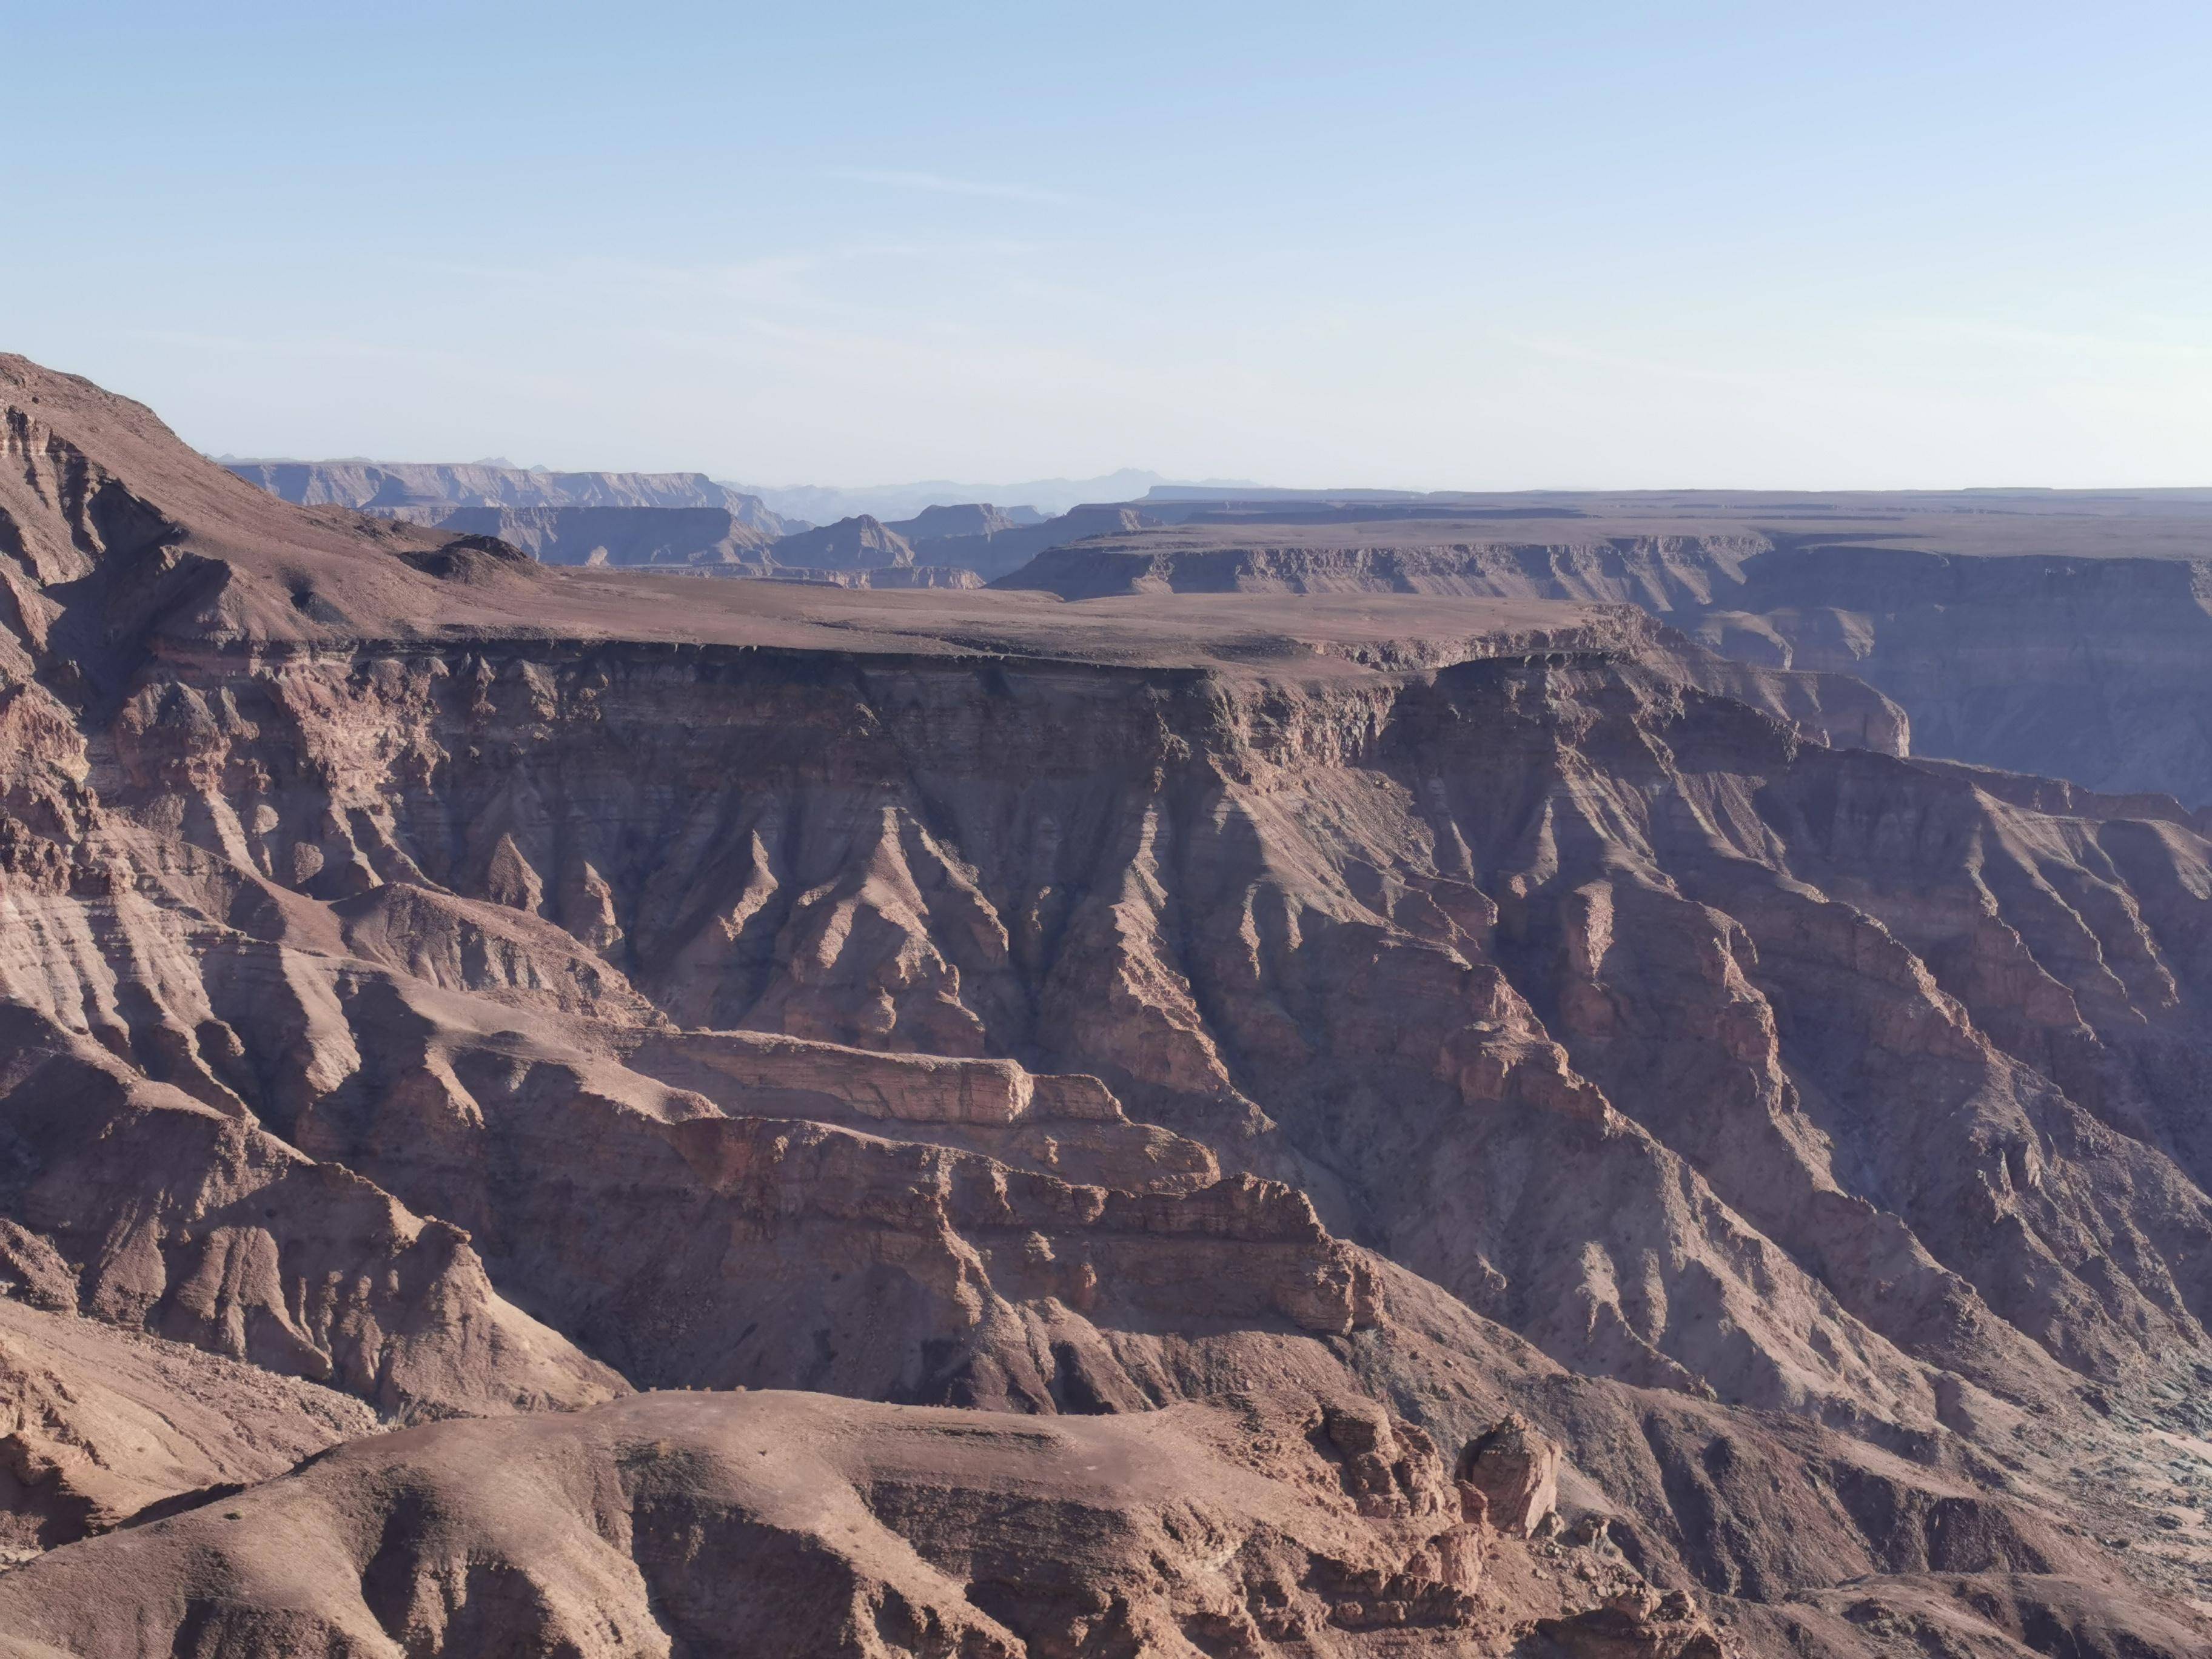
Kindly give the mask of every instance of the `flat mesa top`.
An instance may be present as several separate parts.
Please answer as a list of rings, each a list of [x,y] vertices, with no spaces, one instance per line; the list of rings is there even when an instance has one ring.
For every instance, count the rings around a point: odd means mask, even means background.
[[[1515,650],[1607,643],[1642,637],[1648,626],[1626,607],[1556,601],[1359,593],[1304,597],[1271,594],[1139,595],[1069,603],[1047,592],[984,590],[877,591],[775,581],[688,579],[594,571],[557,571],[540,586],[544,631],[574,636],[883,654],[995,655],[1102,665],[1335,673],[1370,666],[1442,661]]]
[[[1739,538],[1794,548],[1876,547],[1967,556],[2212,559],[2212,491],[2106,496],[2083,492],[1984,496],[1970,491],[1946,496],[1702,497],[1565,496],[1547,508],[1517,501],[1498,507],[1237,506],[1211,507],[1160,526],[1092,538],[1076,544],[1090,554],[1146,555],[1247,550],[1387,550],[1492,545],[1595,546],[1620,538],[1659,537]]]
[[[1135,596],[1070,604],[1046,592],[983,590],[862,591],[824,585],[548,568],[497,544],[337,508],[290,506],[194,453],[145,407],[19,357],[0,355],[0,413],[23,438],[26,468],[0,472],[0,497],[49,593],[103,616],[76,629],[88,641],[139,634],[168,652],[217,647],[533,640],[682,644],[903,656],[1001,656],[1090,665],[1328,677],[1555,647],[1585,647],[1647,638],[1650,626],[1623,606],[1389,594]],[[87,481],[113,511],[89,531],[67,507],[75,489],[64,475]]]

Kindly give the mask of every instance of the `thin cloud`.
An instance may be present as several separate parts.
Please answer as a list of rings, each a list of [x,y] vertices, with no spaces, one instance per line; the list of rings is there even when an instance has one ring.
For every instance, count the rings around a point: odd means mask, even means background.
[[[2145,318],[2139,320],[2151,331],[2131,334],[2069,331],[2013,324],[1999,319],[1967,316],[1915,315],[1891,319],[1882,331],[1909,339],[1952,339],[2081,356],[2143,356],[2163,360],[2179,355],[2199,357],[2212,354],[2212,344],[2183,337],[2190,331],[2202,331],[2202,325],[2192,319]]]
[[[966,179],[924,172],[866,169],[835,169],[830,176],[853,182],[936,193],[1065,205],[1075,204],[1077,198],[1061,191],[1019,184]]]

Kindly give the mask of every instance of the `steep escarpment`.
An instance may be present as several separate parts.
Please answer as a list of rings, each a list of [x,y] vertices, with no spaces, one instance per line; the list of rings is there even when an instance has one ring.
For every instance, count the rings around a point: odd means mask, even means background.
[[[1108,504],[1079,506],[1041,522],[992,524],[964,532],[945,531],[933,538],[927,554],[932,561],[972,568],[987,578],[1000,578],[1018,570],[1043,551],[1094,538],[1137,531],[1155,525],[1159,521],[1137,507]]]
[[[6,623],[10,676],[38,679],[71,705],[118,696],[155,640],[428,635],[528,610],[538,586],[529,561],[513,548],[334,508],[292,509],[188,449],[148,410],[75,377],[54,374],[17,356],[0,356],[0,620]]]
[[[659,568],[682,568],[759,574],[769,566],[766,553],[776,538],[769,531],[752,526],[726,507],[536,506],[532,507],[459,507],[417,522],[430,522],[456,535],[484,536],[516,546],[545,564]]]
[[[2172,804],[1911,757],[1895,707],[1852,679],[1724,661],[1626,605],[1534,599],[888,593],[707,581],[678,615],[648,580],[555,570],[257,501],[252,535],[100,436],[48,419],[49,435],[174,532],[88,540],[46,472],[6,499],[22,538],[81,574],[10,560],[33,616],[104,619],[71,584],[176,545],[256,592],[328,543],[329,609],[205,609],[151,586],[91,694],[65,630],[15,629],[0,752],[0,1286],[61,1327],[246,1368],[385,1423],[474,1416],[346,1449],[294,1474],[175,1455],[16,1527],[52,1553],[0,1581],[18,1640],[100,1654],[189,1632],[206,1651],[477,1651],[499,1640],[650,1650],[736,1615],[706,1587],[739,1584],[795,1651],[1228,1651],[1884,1654],[1930,1630],[1961,1653],[2190,1653],[2205,1568],[2212,1144],[2202,1128],[2212,846]],[[101,1538],[143,1491],[185,1511]],[[312,1404],[275,1406],[286,1445],[313,1450]],[[248,1491],[195,1508],[201,1469]],[[449,604],[401,627],[416,587]]]
[[[758,496],[731,489],[697,473],[567,472],[493,464],[441,464],[234,459],[223,463],[230,471],[280,499],[302,506],[335,506],[433,524],[454,509],[533,511],[546,508],[711,510],[729,513],[738,525],[772,538],[801,527],[770,512]]]
[[[1347,1225],[1492,1315],[1524,1327],[1592,1295],[1592,1319],[1559,1357],[1647,1382],[1714,1378],[1722,1348],[1683,1363],[1698,1326],[1591,1287],[1588,1255],[1559,1205],[1482,1249],[1486,1203],[1407,1191],[1395,1169],[1410,1151],[1448,1184],[1515,1164],[1464,1139],[1477,1128],[1589,1142],[1584,1179],[1643,1183],[1662,1236],[1733,1239],[1727,1206],[1785,1234],[1772,1268],[1861,1254],[1897,1220],[1896,1249],[1931,1254],[1929,1317],[1981,1320],[1978,1295],[2014,1297],[1987,1326],[1989,1375],[2019,1364],[2007,1327],[2051,1332],[2059,1362],[2117,1361],[2198,1339],[2187,1271],[2200,1221],[2186,1105],[2133,1080],[2186,1045],[2190,999],[2175,958],[2195,924],[2186,900],[2159,921],[2101,849],[2108,835],[2172,903],[2197,880],[2202,844],[2181,819],[2019,818],[2021,808],[1966,777],[1814,744],[1743,705],[1618,662],[1511,659],[1303,695],[1194,678],[1164,701],[1150,677],[854,663],[802,688],[782,664],[753,659],[671,678],[599,652],[560,666],[390,665],[353,694],[394,770],[435,769],[438,787],[401,793],[383,767],[299,801],[272,789],[254,855],[327,894],[395,876],[540,915],[596,946],[654,1006],[687,1028],[765,1030],[861,1048],[1013,1058],[1038,1071],[1097,1074],[1147,1115],[1270,1175],[1293,1174]],[[2062,1264],[2105,1252],[2104,1205],[2055,1182],[2057,1146],[2113,1164],[2087,1185],[2141,1189],[2174,1263],[2091,1289]],[[1803,1352],[1780,1334],[1736,1350],[1743,1395],[1776,1405],[1873,1389],[1880,1352],[1833,1333]],[[266,665],[222,699],[265,744],[293,709],[336,702],[324,669]],[[132,711],[118,732],[129,776],[234,772],[234,731],[214,720],[184,757]],[[1732,1296],[1716,1285],[1716,1340],[1759,1328],[1771,1291]],[[2029,1296],[1998,1265],[2029,1243],[2053,1267]],[[1862,1121],[1904,1085],[1926,1097],[1896,1125]],[[741,805],[680,781],[731,772],[750,781]],[[1665,1198],[1679,1158],[1718,1194]],[[1926,849],[1910,862],[1869,856],[1860,836]],[[1988,1233],[1958,1207],[1994,1182]],[[2126,1110],[2141,1139],[2108,1139],[2104,1121]]]
[[[2158,556],[2128,556],[2132,542],[2107,528],[2082,537],[2079,553],[2047,532],[2030,539],[2063,550],[2012,554],[1985,532],[1971,553],[1914,546],[1915,530],[1869,524],[1866,541],[1738,526],[1683,533],[1595,534],[1546,542],[1483,538],[1486,526],[1407,522],[1328,526],[1183,526],[1056,547],[1000,583],[1083,600],[1115,593],[1340,593],[1369,592],[1609,600],[1638,605],[1738,660],[1854,674],[1893,696],[1913,719],[1922,752],[2006,769],[2040,772],[2114,792],[2160,791],[2197,805],[2212,800],[2212,742],[2200,717],[2212,655],[2212,566],[2185,542],[2157,538]]]
[[[1294,686],[1197,674],[871,659],[840,662],[513,647],[471,658],[270,652],[176,659],[205,714],[179,722],[142,699],[113,727],[115,811],[205,823],[258,876],[333,908],[351,948],[389,967],[291,964],[210,1007],[247,1057],[231,1085],[276,1134],[466,1229],[501,1291],[637,1382],[825,1386],[881,1397],[1123,1410],[1191,1395],[1223,1366],[1341,1376],[1321,1339],[1342,1336],[1447,1426],[1490,1407],[1443,1388],[1442,1349],[1537,1376],[1498,1347],[1509,1329],[1581,1375],[1832,1424],[1843,1441],[1764,1454],[1794,1469],[1903,1446],[1969,1472],[1995,1455],[2062,1456],[2107,1431],[2082,1393],[2158,1374],[2165,1413],[2203,1350],[2204,1202],[2190,1111],[2161,1082],[2195,1050],[2181,975],[2203,848],[2185,821],[1805,740],[1798,726],[1632,659],[1552,652]],[[1650,1560],[1736,1588],[1741,1547],[1704,1558],[1653,1472]],[[1387,1256],[1488,1323],[1399,1329]],[[580,1049],[578,1024],[533,1034],[520,1008],[551,996],[617,1032]],[[313,973],[331,988],[286,1012],[268,990]],[[301,1046],[314,1006],[336,1008],[329,1036]],[[2125,845],[2140,891],[2096,849]],[[255,777],[245,796],[195,781]]]
[[[2051,1018],[2062,998],[2021,966],[1942,988],[1918,963],[2007,927],[2079,976],[2090,957],[2033,880],[1991,868],[2022,809],[1962,776],[1820,746],[1743,704],[1605,657],[1519,657],[1303,691],[1085,669],[858,661],[810,676],[755,655],[720,663],[599,648],[555,663],[228,653],[163,666],[198,684],[190,719],[141,699],[112,727],[102,813],[204,825],[204,859],[167,857],[167,921],[209,930],[165,964],[117,973],[106,1040],[184,1090],[237,1099],[264,1132],[459,1226],[498,1291],[638,1382],[775,1383],[1051,1410],[1144,1409],[1233,1376],[1382,1380],[1449,1435],[1517,1392],[1560,1424],[1660,1580],[1771,1597],[1898,1559],[1905,1516],[1985,1511],[1955,1569],[2082,1570],[2081,1545],[2033,1536],[2036,1471],[2113,1436],[2080,1397],[2200,1347],[2202,1198],[2152,1123],[2124,1136],[2060,1092],[2031,1036],[2073,1032],[2085,1076],[2160,1058]],[[1678,1483],[1723,1444],[1792,1481],[1896,1492],[1887,1523],[1842,1504],[1826,1565],[1723,1486],[1730,1542],[1703,1535]],[[1897,836],[1940,849],[1981,842],[1981,862],[1900,872],[1896,891],[1960,884],[1958,905],[1881,921],[1855,848]],[[2025,843],[2054,883],[2045,838],[2106,834],[2075,799]],[[2124,819],[2164,854],[2183,888],[2193,844],[2179,822]],[[149,933],[78,894],[110,939]],[[1812,1438],[1783,1437],[1744,1407],[1802,1417]],[[710,781],[734,770],[751,781],[739,813]],[[1804,872],[1862,896],[1856,904],[1806,893]],[[1969,991],[2025,1059],[1978,1031]],[[82,1247],[42,1233],[74,1282]]]
[[[1311,593],[1385,592],[1632,603],[1660,614],[1705,606],[1740,583],[1744,563],[1771,548],[1766,538],[1744,531],[1706,535],[1632,535],[1528,543],[1482,536],[1479,528],[1417,522],[1292,529],[1263,525],[1225,529],[1184,526],[1134,532],[1135,526],[1105,527],[1081,542],[1051,548],[1000,582],[1008,589],[1043,589],[1073,600],[1135,592]]]
[[[1747,562],[1741,592],[1715,597],[1692,630],[1716,648],[1743,659],[1850,672],[1877,685],[1911,711],[1925,751],[2000,768],[2040,772],[2114,792],[2161,791],[2197,807],[2212,804],[2212,730],[2204,718],[2212,661],[2212,558],[1977,557],[1878,547],[1784,548]]]

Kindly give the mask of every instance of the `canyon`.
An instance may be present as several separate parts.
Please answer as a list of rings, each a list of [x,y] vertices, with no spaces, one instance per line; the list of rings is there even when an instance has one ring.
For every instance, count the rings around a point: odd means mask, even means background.
[[[788,523],[696,475],[488,473],[481,467],[234,463],[233,471],[295,501],[337,501],[506,541],[546,562],[891,587],[998,585],[1080,599],[1143,592],[1386,592],[1583,599],[1634,605],[1732,659],[1850,674],[1880,688],[1907,711],[1924,753],[2064,779],[2111,793],[2170,793],[2192,806],[2212,803],[2212,728],[2204,720],[2212,627],[2212,492],[1993,490],[1795,495],[1744,491],[1499,494],[1267,491],[1254,500],[1201,487],[1158,485],[1141,501],[1079,505],[1054,517],[982,503],[937,507],[896,523],[861,515],[818,528]],[[703,491],[750,506],[681,508]]]
[[[1117,503],[1079,537],[977,515],[933,538],[877,524],[885,568],[975,568],[937,550],[999,543],[994,586],[699,580],[539,561],[497,528],[286,501],[187,450],[147,409],[17,357],[0,361],[0,1655],[1472,1654],[1665,1659],[2188,1656],[2212,1647],[2212,828],[2197,720],[2197,568],[2164,518],[2151,550],[2068,552],[1977,523],[1975,546],[1793,540],[1784,511],[1630,502],[1573,520],[1376,502]],[[731,504],[482,502],[456,510],[720,512]]]
[[[1242,503],[1198,499],[1142,503],[1160,523],[1060,544],[1003,581],[1076,599],[1130,592],[1400,592],[1585,599],[1632,604],[1733,659],[1851,674],[1881,689],[1908,711],[1920,751],[2001,769],[2051,775],[2112,793],[2170,793],[2192,806],[2212,803],[2212,732],[2204,721],[2212,628],[2212,493],[2174,490],[2132,492],[1993,491],[1795,497],[1725,492],[1616,495],[1465,496],[1409,503],[1324,497]]]

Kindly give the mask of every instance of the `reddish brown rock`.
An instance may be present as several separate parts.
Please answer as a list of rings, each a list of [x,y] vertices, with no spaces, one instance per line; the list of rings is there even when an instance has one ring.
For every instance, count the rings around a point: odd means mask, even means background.
[[[1556,1523],[1561,1449],[1516,1414],[1509,1417],[1465,1445],[1454,1468],[1463,1505],[1469,1516],[1509,1535],[1528,1538]]]
[[[250,1365],[223,1360],[191,1347],[126,1333],[105,1322],[47,1312],[0,1297],[0,1568],[164,1507],[191,1508],[217,1487],[226,1492],[279,1475],[311,1454],[379,1430],[375,1414],[356,1399]]]
[[[1297,1424],[1269,1403],[1051,1423],[771,1394],[648,1395],[584,1413],[441,1426],[359,1442],[297,1475],[157,1523],[80,1546],[0,1578],[0,1650],[131,1656],[186,1638],[209,1659],[266,1659],[350,1650],[460,1656],[505,1644],[606,1656],[676,1644],[777,1655],[1220,1653],[1457,1653],[1507,1628],[1474,1598],[1479,1564],[1456,1517],[1438,1503],[1378,1513],[1337,1489]],[[1414,1441],[1415,1482],[1431,1495],[1443,1479],[1433,1453]]]
[[[404,1600],[485,1641],[663,1614],[619,1539],[623,1456],[582,1446],[629,1387],[806,1387],[817,1422],[871,1422],[866,1399],[975,1405],[977,1432],[1066,1474],[1011,1418],[1227,1411],[1216,1448],[1364,1525],[1435,1525],[1405,1553],[1290,1556],[1258,1603],[1298,1612],[1295,1638],[1206,1592],[1182,1638],[1224,1650],[1411,1630],[1490,1642],[1697,1639],[1701,1616],[1746,1653],[1879,1653],[1888,1639],[1821,1598],[1929,1612],[1923,1579],[2002,1580],[2007,1599],[1942,1612],[1988,1652],[2064,1624],[2176,1655],[2208,1553],[2192,1515],[2212,1296],[2212,1139],[2203,1127],[2212,847],[2178,807],[1906,757],[1889,704],[1851,682],[1724,664],[1617,605],[1516,599],[1186,594],[1069,604],[1035,593],[879,593],[712,583],[681,608],[644,578],[556,572],[416,530],[285,508],[191,456],[136,406],[9,360],[0,738],[0,1281],[9,1295],[343,1390],[391,1417],[582,1407],[577,1419],[461,1427],[447,1492],[562,1437],[564,1522],[538,1534],[496,1507],[445,1528],[447,1497],[342,1534],[307,1624],[278,1579],[173,1604],[235,1642],[329,1640]],[[1555,1474],[1565,1537],[1498,1540],[1541,1523],[1542,1457],[1505,1482],[1478,1577],[1464,1502],[1425,1446],[1462,1444],[1512,1410],[1565,1454]],[[1250,1535],[1172,1504],[1127,1525],[1212,1583]],[[987,1643],[1016,1625],[940,1586],[879,1644]],[[1084,1554],[1052,1629],[1116,1633],[1121,1568]],[[316,1471],[254,1488],[256,1560]],[[1697,1601],[1684,1618],[1603,1607],[1634,1578]],[[960,1536],[967,1497],[923,1503],[915,1536]],[[879,1580],[829,1550],[846,1611]],[[487,1537],[521,1577],[459,1565]],[[1222,1402],[1254,1393],[1303,1402],[1249,1416]]]

